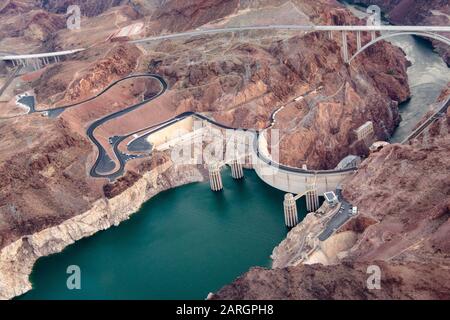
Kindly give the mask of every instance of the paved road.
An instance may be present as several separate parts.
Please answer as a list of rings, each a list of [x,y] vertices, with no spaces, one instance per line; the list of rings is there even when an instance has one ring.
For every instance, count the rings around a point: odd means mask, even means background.
[[[258,136],[259,131],[231,127],[218,122],[201,114],[194,112],[185,112],[165,121],[149,127],[139,129],[124,136],[117,136],[111,139],[114,156],[119,160],[119,167],[114,172],[115,164],[107,155],[105,150],[94,136],[95,129],[104,123],[110,120],[121,116],[133,110],[162,95],[167,90],[168,86],[164,79],[160,76],[152,74],[147,75],[154,78],[160,82],[162,89],[158,94],[142,102],[115,113],[109,115],[96,121],[88,128],[87,133],[88,136],[96,146],[98,150],[98,155],[93,167],[90,169],[90,176],[98,178],[106,178],[113,180],[122,175],[124,171],[125,165],[128,160],[143,157],[138,155],[123,154],[119,149],[121,143],[133,135],[142,134],[133,140],[144,139],[150,135],[190,116],[195,116],[200,119],[205,120],[214,125],[224,129],[241,130],[253,132]],[[355,168],[349,168],[341,170],[318,170],[310,171],[298,168],[289,167],[277,164],[280,167],[288,171],[299,171],[304,173],[317,174],[324,174],[355,170]],[[134,77],[144,75],[133,75],[117,81],[109,86],[109,88],[121,81]],[[257,139],[255,139],[255,149],[258,156],[264,160],[257,149]],[[98,172],[99,166],[102,172]],[[73,107],[78,104],[69,106]]]
[[[194,115],[203,120],[206,120],[215,125],[225,129],[234,129],[195,112],[185,112],[159,124],[137,130],[124,136],[119,136],[112,138],[112,146],[114,154],[119,162],[119,169],[112,171],[115,167],[115,163],[110,159],[102,145],[95,137],[94,133],[96,129],[103,124],[111,120],[122,116],[140,107],[164,94],[168,87],[168,85],[164,78],[155,74],[135,74],[123,78],[113,82],[100,92],[94,96],[83,101],[56,108],[39,110],[30,109],[28,114],[37,113],[45,113],[57,116],[67,109],[76,107],[87,102],[93,101],[100,96],[106,93],[113,87],[123,81],[133,78],[143,77],[152,78],[158,81],[161,87],[160,91],[155,95],[144,100],[138,103],[94,121],[87,129],[86,134],[98,150],[98,154],[94,164],[90,170],[90,176],[98,178],[107,178],[112,180],[122,175],[124,170],[125,164],[128,160],[141,157],[137,155],[123,154],[118,148],[120,144],[130,136],[150,130],[144,134],[147,136],[159,130],[161,130],[170,125],[174,122],[182,120],[190,116]],[[25,115],[12,116],[4,119],[17,118]]]
[[[81,102],[76,103],[54,109],[39,110],[37,111],[33,110],[29,113],[40,112],[54,113],[58,115],[65,110],[93,100],[104,94],[114,86],[123,81],[131,78],[142,77],[147,77],[155,79],[160,83],[161,89],[157,94],[137,104],[128,107],[124,109],[106,116],[93,122],[88,128],[86,133],[89,138],[98,149],[98,154],[95,162],[90,171],[90,176],[98,178],[106,178],[113,180],[122,175],[124,171],[125,164],[128,160],[141,157],[146,155],[123,154],[119,149],[119,145],[125,140],[134,135],[142,134],[133,140],[145,139],[149,135],[188,117],[193,115],[199,118],[224,129],[240,129],[227,126],[213,120],[201,114],[193,112],[186,112],[178,115],[161,123],[140,129],[123,136],[112,137],[110,141],[112,146],[114,155],[119,162],[119,167],[115,170],[116,165],[109,157],[103,147],[95,137],[94,134],[96,128],[111,120],[122,116],[138,108],[162,95],[168,89],[168,85],[165,80],[161,76],[154,74],[134,74],[118,80],[112,83],[98,94]],[[274,162],[270,159],[265,158],[258,150],[258,139],[255,139],[254,145],[255,151],[258,157],[270,165],[273,165],[290,172],[297,172],[314,175],[322,175],[339,173],[344,172],[353,171],[357,168],[350,168],[339,170],[308,170],[286,166]],[[341,210],[330,221],[326,229],[320,237],[325,239],[346,221],[351,217],[351,211],[352,206],[348,203],[340,196],[342,204]],[[259,138],[260,131],[246,130],[247,131],[253,131]]]
[[[351,32],[357,31],[366,32],[377,31],[400,32],[440,33],[450,32],[450,26],[394,26],[390,25],[372,26],[361,25],[353,26],[348,25],[344,26],[328,25],[324,26],[310,25],[265,25],[263,26],[246,26],[223,28],[198,30],[186,32],[155,36],[136,40],[128,41],[131,43],[139,43],[153,41],[195,36],[213,34],[239,32],[245,31],[292,30],[309,32],[322,31],[346,31]],[[0,51],[0,60],[9,60],[30,59],[51,57],[67,55],[86,50],[84,48],[75,49],[62,51],[32,54],[24,54],[18,55],[2,53]],[[450,40],[445,38],[443,39]]]
[[[76,107],[80,105],[94,100],[100,96],[104,94],[116,85],[126,80],[131,78],[144,77],[149,77],[149,76],[153,78],[157,77],[163,79],[157,75],[147,74],[136,74],[125,77],[115,81],[110,84],[101,91],[95,95],[89,98],[82,101],[55,108],[41,109],[37,110],[33,109],[26,114],[39,113],[46,113],[50,116],[54,115],[56,116],[60,114],[67,109]],[[0,119],[4,119],[19,118],[25,115],[16,115],[16,116],[1,118]],[[148,101],[152,99],[146,100]]]
[[[98,149],[98,155],[94,165],[91,169],[90,174],[94,177],[100,177],[113,179],[123,174],[124,167],[127,160],[138,157],[134,155],[122,154],[117,148],[124,140],[137,133],[154,128],[149,132],[145,133],[145,137],[157,130],[160,130],[172,123],[188,116],[194,115],[220,127],[228,129],[235,129],[223,125],[215,121],[197,113],[189,112],[179,115],[161,124],[156,129],[155,126],[142,129],[124,136],[114,137],[112,145],[115,155],[119,161],[119,168],[115,171],[111,173],[98,173],[99,166],[102,172],[109,172],[113,170],[115,166],[114,162],[109,158],[105,150],[94,136],[95,129],[108,121],[121,116],[136,109],[150,101],[162,95],[167,89],[168,85],[161,76],[153,74],[143,74],[139,75],[132,75],[114,82],[98,94],[84,101],[61,107],[55,109],[39,110],[30,110],[30,113],[39,112],[47,112],[50,116],[54,115],[56,116],[68,108],[75,107],[81,104],[95,99],[106,92],[115,85],[120,82],[135,77],[150,77],[158,80],[161,86],[161,90],[156,95],[137,104],[99,119],[89,126],[87,133],[88,136]],[[450,32],[450,26],[441,27],[439,26],[330,26],[298,25],[269,25],[265,26],[249,26],[225,28],[200,30],[152,37],[131,41],[131,43],[138,43],[151,41],[210,34],[245,31],[260,30],[282,30],[317,31],[381,31],[414,32]],[[341,170],[307,170],[286,166],[276,163],[260,154],[258,150],[258,144],[255,149],[258,157],[270,165],[276,166],[284,170],[294,172],[298,172],[315,175],[320,174],[327,174],[348,171],[354,171],[355,167]],[[23,55],[0,56],[0,60],[22,59],[47,57],[63,55],[83,51],[84,49],[66,50],[65,51]],[[341,223],[341,221],[346,216],[342,214],[338,214],[336,218],[330,223],[330,228]],[[344,200],[341,210],[346,211],[347,205]]]
[[[445,115],[450,105],[450,96],[448,96],[446,101],[444,101],[442,107],[437,111],[421,125],[409,135],[408,136],[403,142],[402,140],[402,144],[406,143],[411,140],[417,137],[427,128],[438,119],[444,115]]]
[[[130,41],[132,43],[139,43],[160,40],[197,36],[202,35],[224,33],[248,31],[273,30],[295,30],[308,32],[321,31],[359,31],[366,32],[375,31],[408,32],[450,32],[450,26],[392,26],[388,25],[374,26],[327,26],[305,25],[268,25],[266,26],[247,26],[198,30],[194,31],[148,37],[147,38]]]
[[[81,48],[77,49],[61,51],[43,53],[29,54],[13,54],[1,53],[0,51],[0,61],[3,60],[13,60],[30,59],[47,58],[52,57],[63,56],[80,52],[85,50],[84,48]]]
[[[340,208],[338,212],[331,218],[327,225],[325,229],[318,237],[319,241],[324,241],[333,234],[335,230],[339,228],[352,217],[352,210],[353,206],[343,198],[340,190],[336,190],[336,194],[340,202]]]
[[[93,122],[88,128],[86,134],[96,146],[98,150],[98,154],[95,162],[90,171],[90,176],[98,178],[105,178],[114,179],[122,174],[127,160],[136,156],[122,154],[118,149],[119,144],[134,133],[114,139],[113,148],[114,153],[119,162],[119,168],[111,173],[101,173],[97,172],[97,169],[101,163],[103,171],[111,171],[108,169],[114,169],[115,165],[111,166],[110,164],[112,161],[107,155],[106,151],[100,143],[95,137],[94,133],[96,129],[103,124],[111,120],[122,116],[140,107],[162,95],[167,90],[168,85],[161,76],[154,74],[139,74],[135,75],[132,75],[117,81],[110,85],[108,88],[110,88],[119,82],[127,79],[139,77],[146,77],[156,79],[160,84],[161,88],[159,92],[155,95],[138,103],[119,111],[115,112]]]
[[[263,154],[259,151],[258,140],[259,139],[255,139],[254,144],[254,148],[259,159],[263,161],[269,165],[285,171],[305,174],[314,176],[316,175],[320,175],[335,174],[354,171],[358,168],[353,167],[342,169],[318,170],[312,170],[300,168],[293,167],[281,164],[273,160],[268,158]],[[259,138],[260,132],[256,132]]]
[[[128,160],[142,157],[143,156],[122,153],[119,149],[120,144],[129,137],[140,133],[145,132],[140,138],[144,138],[149,135],[165,128],[181,120],[194,115],[199,118],[207,121],[215,125],[224,129],[235,129],[215,121],[203,115],[193,112],[184,112],[168,120],[152,126],[140,129],[123,136],[116,136],[111,139],[114,156],[119,160],[119,167],[113,171],[116,166],[107,154],[105,149],[95,137],[94,133],[97,128],[106,122],[124,115],[163,95],[169,86],[161,76],[153,74],[142,75],[137,75],[129,76],[116,82],[109,86],[109,88],[121,81],[135,77],[141,77],[145,76],[158,80],[161,86],[161,90],[155,95],[141,102],[97,120],[88,127],[87,134],[98,150],[98,154],[95,162],[90,171],[90,176],[97,178],[106,178],[113,180],[123,175],[125,165]]]
[[[18,66],[8,78],[5,83],[0,90],[0,96],[2,95],[7,88],[12,82],[14,79],[18,74],[22,68],[22,66]]]
[[[124,109],[106,116],[93,122],[88,128],[86,133],[89,138],[96,146],[98,150],[97,158],[93,166],[90,171],[90,175],[93,177],[114,179],[119,176],[122,175],[124,167],[126,161],[137,156],[122,154],[118,149],[118,145],[125,139],[134,133],[117,139],[113,145],[114,152],[120,164],[119,168],[114,172],[107,174],[98,173],[97,170],[100,164],[106,169],[102,170],[106,172],[109,164],[111,170],[114,169],[115,165],[107,155],[105,150],[95,137],[94,134],[95,129],[108,121],[121,116],[138,108],[161,95],[166,91],[168,86],[164,79],[160,76],[155,74],[134,74],[113,82],[96,95],[83,101],[56,108],[51,109],[35,110],[34,108],[30,108],[28,114],[39,113],[46,113],[50,116],[55,116],[59,115],[66,110],[94,100],[107,92],[116,85],[126,80],[133,78],[141,78],[143,77],[156,79],[161,84],[161,90],[155,95],[146,99],[139,103],[128,107]],[[11,117],[6,117],[1,119],[19,118],[25,115],[18,115]],[[142,129],[136,132],[140,132],[144,129]]]

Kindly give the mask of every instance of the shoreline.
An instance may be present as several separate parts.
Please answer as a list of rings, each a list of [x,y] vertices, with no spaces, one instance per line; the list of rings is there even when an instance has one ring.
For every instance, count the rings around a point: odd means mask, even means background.
[[[193,165],[185,166],[176,166],[170,160],[147,172],[129,188],[111,199],[104,198],[96,200],[89,210],[67,220],[60,224],[23,237],[8,245],[0,250],[0,300],[8,300],[22,295],[33,289],[29,278],[33,270],[34,265],[39,258],[62,252],[65,248],[79,240],[89,237],[100,231],[105,230],[113,226],[117,226],[122,222],[129,219],[133,214],[137,213],[143,204],[161,192],[184,185],[197,182],[205,181],[205,176],[198,167]]]

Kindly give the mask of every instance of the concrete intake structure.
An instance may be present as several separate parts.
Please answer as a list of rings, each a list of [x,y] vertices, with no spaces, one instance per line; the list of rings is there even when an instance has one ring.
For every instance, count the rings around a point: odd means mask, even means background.
[[[292,193],[288,193],[284,195],[284,200],[283,204],[284,208],[285,223],[287,227],[293,227],[297,225],[298,223],[298,218],[296,202]]]
[[[319,198],[318,194],[317,189],[314,184],[309,187],[310,190],[306,192],[306,204],[307,210],[308,212],[312,212],[316,211],[319,207]]]
[[[231,170],[231,174],[233,179],[242,179],[244,176],[242,164],[236,159],[234,160],[232,160],[230,164]]]
[[[210,186],[212,191],[219,191],[223,189],[222,179],[221,178],[220,167],[215,163],[209,165],[209,172]]]
[[[363,140],[374,135],[374,129],[372,121],[368,121],[362,125],[358,128],[356,129],[357,139],[359,140]]]

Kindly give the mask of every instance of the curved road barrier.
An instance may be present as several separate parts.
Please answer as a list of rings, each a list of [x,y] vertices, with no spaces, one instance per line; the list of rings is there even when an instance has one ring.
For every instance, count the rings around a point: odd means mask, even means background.
[[[240,130],[252,132],[252,130],[236,128],[225,125],[196,112],[185,112],[163,122],[144,128],[139,129],[123,136],[116,136],[111,138],[111,142],[114,156],[118,161],[119,165],[116,171],[114,163],[107,154],[105,149],[97,139],[94,134],[96,129],[103,124],[113,119],[118,118],[142,106],[164,94],[168,88],[168,85],[164,78],[156,74],[147,74],[134,74],[115,81],[109,85],[96,95],[83,101],[60,107],[53,109],[37,110],[33,112],[61,112],[69,108],[72,108],[93,100],[106,93],[114,86],[128,79],[143,77],[151,78],[157,80],[161,86],[161,90],[155,95],[138,103],[94,121],[88,128],[86,132],[87,136],[97,148],[98,152],[96,159],[90,170],[90,175],[95,178],[106,178],[113,180],[123,175],[125,165],[128,160],[143,157],[138,155],[123,154],[119,149],[119,146],[123,141],[136,134],[143,133],[136,139],[142,139],[152,134],[188,117],[193,116],[205,121],[222,129],[236,130]],[[292,188],[297,188],[296,184],[288,183],[284,185],[282,175],[286,176],[287,181],[295,181],[298,177],[307,184],[310,180],[317,176],[320,178],[315,178],[324,185],[324,192],[330,190],[329,187],[336,186],[336,181],[340,182],[342,177],[347,175],[355,170],[354,168],[339,170],[308,170],[286,166],[275,162],[263,152],[260,152],[260,136],[259,132],[255,131],[256,137],[253,151],[258,160],[255,167],[256,172],[265,182],[281,190],[299,193],[303,189],[292,191]],[[273,122],[274,113],[272,113],[271,118]],[[268,174],[262,174],[263,171],[268,172]],[[107,166],[111,166],[110,170]]]
[[[274,162],[266,153],[261,151],[261,136],[259,132],[255,131],[256,139],[254,139],[253,151],[256,156],[255,170],[262,180],[274,187],[285,191],[298,193],[307,188],[312,181],[316,181],[320,194],[333,189],[346,177],[354,172],[357,168],[348,168],[340,170],[309,170],[291,167]],[[174,124],[188,117],[192,116],[205,121],[222,129],[252,131],[250,130],[235,128],[225,125],[196,112],[185,112],[165,121],[146,128],[142,128],[123,136],[115,137],[112,142],[114,155],[119,160],[119,166],[115,171],[106,173],[98,173],[97,169],[100,163],[105,157],[106,152],[99,142],[95,138],[93,134],[96,127],[113,118],[116,118],[130,111],[131,111],[163,94],[168,87],[163,78],[156,78],[161,82],[163,90],[157,95],[148,100],[128,108],[105,117],[93,123],[88,130],[88,135],[98,149],[99,153],[95,163],[90,172],[92,177],[114,179],[122,175],[124,171],[126,161],[130,159],[142,157],[141,156],[124,154],[119,150],[119,145],[124,141],[134,135],[141,134],[130,141],[135,141],[139,139],[145,139],[149,136]]]
[[[119,144],[124,140],[135,133],[130,134],[125,136],[117,137],[113,143],[113,151],[119,162],[119,169],[111,173],[102,174],[97,172],[97,168],[102,161],[111,161],[107,155],[105,150],[98,140],[95,137],[94,133],[96,128],[109,121],[124,115],[144,105],[162,95],[167,90],[168,86],[166,82],[161,76],[154,74],[135,74],[137,75],[132,75],[117,81],[109,86],[108,89],[121,81],[132,78],[141,77],[146,77],[155,79],[160,82],[161,90],[155,95],[138,103],[121,110],[108,115],[93,122],[88,128],[86,132],[87,135],[97,148],[98,152],[96,160],[90,171],[90,176],[98,178],[108,178],[113,179],[121,175],[122,175],[125,165],[127,159],[126,155],[121,154],[118,148]],[[139,133],[142,129],[138,131]]]

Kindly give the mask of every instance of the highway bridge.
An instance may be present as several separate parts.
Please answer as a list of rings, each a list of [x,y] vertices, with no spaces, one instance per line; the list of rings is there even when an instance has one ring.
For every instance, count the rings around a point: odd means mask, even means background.
[[[22,54],[0,53],[0,61],[10,62],[14,67],[21,65],[24,67],[28,66],[32,66],[35,71],[52,62],[59,62],[62,57],[71,55],[75,53],[80,52],[86,50],[83,48],[78,49],[69,50],[53,52],[30,54]]]
[[[130,41],[130,43],[138,44],[149,42],[209,35],[228,33],[234,33],[250,31],[269,31],[286,30],[302,32],[327,32],[332,40],[334,34],[339,32],[343,59],[345,63],[350,63],[362,52],[379,41],[398,36],[405,35],[415,35],[436,40],[444,43],[450,46],[450,38],[442,34],[450,34],[450,26],[401,26],[379,25],[374,26],[360,25],[345,25],[341,26],[335,25],[258,25],[256,26],[244,26],[223,28],[199,29],[192,31],[162,35],[158,35]],[[13,62],[13,64],[32,65],[37,69],[43,64],[49,63],[52,57],[57,62],[61,56],[65,56],[85,50],[84,48],[70,50],[35,54],[7,55],[0,53],[0,60]],[[356,46],[357,50],[351,57],[348,46],[348,33],[356,33]],[[371,41],[366,44],[362,43],[362,33],[369,33],[371,36]]]
[[[374,26],[360,25],[345,25],[341,26],[331,25],[265,25],[261,26],[246,26],[198,30],[166,35],[159,35],[131,41],[130,42],[135,44],[172,39],[227,33],[232,33],[250,31],[266,31],[287,30],[303,32],[327,32],[330,39],[333,39],[333,33],[341,33],[341,47],[343,58],[345,63],[349,63],[353,60],[362,52],[379,41],[392,37],[404,35],[415,35],[440,41],[450,45],[450,38],[443,36],[442,33],[450,33],[450,26],[401,26],[379,25]],[[356,32],[357,51],[350,57],[348,45],[348,33]],[[370,33],[371,37],[371,41],[363,46],[362,41],[362,33]]]
[[[349,65],[361,52],[378,42],[389,38],[404,35],[415,35],[437,40],[450,46],[450,26],[366,26],[362,25],[348,26],[283,25],[266,25],[264,26],[247,26],[211,29],[205,29],[165,35],[160,35],[129,41],[135,44],[150,42],[194,37],[198,36],[251,31],[263,31],[286,30],[305,32],[327,32],[330,40],[334,39],[334,34],[339,34],[338,41],[341,46],[343,61]],[[253,164],[256,172],[261,179],[270,185],[286,192],[297,194],[304,194],[311,190],[312,184],[319,195],[334,189],[347,177],[355,172],[356,167],[337,170],[312,170],[296,168],[280,164],[273,159],[268,151],[267,142],[263,132],[256,132],[257,137],[253,151],[257,161]],[[193,115],[221,128],[232,129],[202,115],[190,112],[179,115],[156,126],[140,129],[125,136],[117,137],[113,143],[114,156],[119,160],[119,167],[107,171],[100,172],[96,169],[105,158],[105,150],[95,138],[94,131],[100,125],[139,107],[163,94],[167,88],[167,83],[159,75],[145,75],[160,81],[161,90],[156,96],[118,112],[97,120],[88,129],[87,134],[98,149],[98,155],[90,173],[92,177],[114,179],[123,174],[125,162],[130,158],[119,151],[118,145],[131,136],[143,132],[148,135],[164,129],[179,120]],[[57,62],[62,57],[86,50],[82,48],[71,50],[45,53],[20,55],[0,54],[0,60],[23,66],[32,65],[36,68],[40,67],[42,61],[45,65],[52,59]],[[408,141],[418,136],[448,108],[449,100],[447,98],[443,107],[412,133],[406,140]],[[348,44],[348,33],[356,33],[356,51],[351,55]],[[364,32],[370,34],[370,41],[365,44],[361,43]]]

